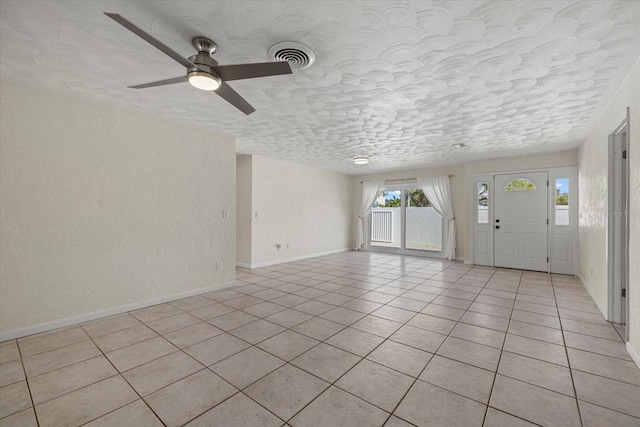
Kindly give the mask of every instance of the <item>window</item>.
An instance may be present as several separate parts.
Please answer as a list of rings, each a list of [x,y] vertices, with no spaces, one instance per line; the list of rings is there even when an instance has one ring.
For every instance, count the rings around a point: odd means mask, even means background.
[[[391,248],[401,248],[401,212],[402,196],[403,192],[400,190],[386,190],[380,192],[373,205],[371,213],[371,245]]]
[[[417,250],[442,251],[442,218],[431,205],[426,196],[421,189],[408,189],[406,191],[405,248]]]
[[[393,189],[381,191],[374,203],[371,212],[371,229],[370,238],[371,246],[375,248],[383,248],[401,251],[408,250],[433,251],[442,252],[443,226],[442,218],[431,205],[421,189],[409,188]]]
[[[536,187],[534,183],[529,180],[525,178],[521,178],[519,179],[515,179],[510,182],[505,186],[504,191],[535,191]]]
[[[555,181],[555,225],[559,225],[566,226],[570,225],[569,218],[569,178],[557,178]]]
[[[477,220],[478,224],[489,224],[488,206],[489,186],[488,182],[479,182],[477,190],[478,190],[477,207]]]

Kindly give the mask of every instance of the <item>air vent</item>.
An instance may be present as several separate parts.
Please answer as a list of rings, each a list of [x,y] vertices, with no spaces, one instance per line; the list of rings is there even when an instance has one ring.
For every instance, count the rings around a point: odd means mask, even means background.
[[[298,69],[303,69],[308,67],[315,62],[315,53],[306,45],[296,42],[282,42],[274,45],[268,50],[268,55],[272,60],[279,61],[288,61],[291,68],[295,70]]]
[[[454,148],[458,149],[462,149],[466,147],[466,145],[462,143],[455,143],[457,144],[453,144]]]

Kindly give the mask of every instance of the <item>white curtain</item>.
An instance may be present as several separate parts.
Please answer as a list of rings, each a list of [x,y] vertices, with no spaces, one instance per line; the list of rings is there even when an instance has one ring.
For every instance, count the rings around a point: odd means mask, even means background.
[[[418,184],[433,207],[446,221],[445,235],[443,253],[449,261],[455,258],[456,240],[456,234],[455,219],[453,213],[449,179],[449,176],[436,176],[438,177],[417,178]]]
[[[368,250],[370,247],[370,242],[368,237],[369,231],[369,214],[372,206],[376,198],[384,185],[384,181],[375,181],[373,182],[363,182],[363,189],[361,202],[359,210],[359,215],[357,231],[357,244],[356,249],[359,250],[363,249]]]

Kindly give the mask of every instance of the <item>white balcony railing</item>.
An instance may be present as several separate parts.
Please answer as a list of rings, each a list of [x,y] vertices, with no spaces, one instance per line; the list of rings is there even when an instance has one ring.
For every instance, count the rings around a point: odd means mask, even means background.
[[[392,230],[393,226],[392,222],[393,218],[391,211],[372,211],[371,237],[371,241],[375,242],[379,242],[392,243]]]

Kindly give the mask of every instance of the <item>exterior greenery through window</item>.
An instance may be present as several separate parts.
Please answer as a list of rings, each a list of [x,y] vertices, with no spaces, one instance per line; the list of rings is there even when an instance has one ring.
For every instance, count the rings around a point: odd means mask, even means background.
[[[488,206],[488,183],[484,182],[482,183],[478,183],[478,205],[481,206]]]
[[[557,178],[555,181],[555,225],[570,225],[569,204],[569,178]]]
[[[488,224],[488,208],[489,186],[488,182],[480,182],[477,189],[478,193],[477,219],[479,224]]]
[[[532,191],[537,189],[534,183],[527,179],[521,178],[523,179],[515,179],[510,182],[505,186],[504,191]]]
[[[380,192],[374,202],[371,211],[371,228],[370,239],[372,247],[395,249],[402,251],[407,250],[442,251],[443,227],[443,220],[441,215],[432,207],[423,191],[418,188],[407,188],[405,189],[388,189]]]
[[[383,191],[374,206],[375,207],[384,207],[388,208],[401,206],[401,191]],[[418,189],[407,190],[407,207],[432,207],[422,190]],[[386,198],[383,198],[384,194],[386,192]]]
[[[556,206],[567,206],[569,203],[569,197],[568,190],[564,190],[566,189],[560,187],[560,185],[556,184]],[[555,180],[558,181],[565,181],[563,180]],[[568,184],[568,179],[566,179],[566,180]]]

